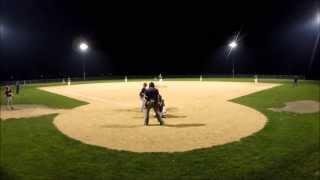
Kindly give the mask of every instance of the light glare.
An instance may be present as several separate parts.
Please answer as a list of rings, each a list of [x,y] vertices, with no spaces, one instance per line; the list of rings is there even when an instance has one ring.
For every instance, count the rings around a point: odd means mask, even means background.
[[[80,43],[79,47],[82,52],[83,50],[83,52],[87,51],[88,47],[89,46],[85,43]]]
[[[320,12],[318,12],[316,16],[316,24],[319,25],[320,25]]]
[[[237,47],[237,42],[236,41],[232,41],[229,45],[229,47],[233,49],[233,48]]]

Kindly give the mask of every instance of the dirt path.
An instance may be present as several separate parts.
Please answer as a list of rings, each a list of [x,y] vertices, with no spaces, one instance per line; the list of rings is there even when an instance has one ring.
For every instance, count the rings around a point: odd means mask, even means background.
[[[12,110],[8,110],[6,106],[1,106],[1,112],[0,114],[1,120],[5,120],[13,118],[25,118],[34,117],[38,116],[51,114],[58,113],[62,113],[68,110],[57,109],[51,108],[45,106],[39,105],[13,105],[14,109]]]
[[[268,108],[271,110],[276,112],[280,112],[284,111],[288,112],[299,113],[303,114],[306,113],[315,113],[320,111],[320,103],[317,101],[307,100],[303,100],[301,101],[294,101],[285,103],[285,106],[281,108]]]
[[[119,150],[125,150],[137,152],[178,152],[210,147],[239,140],[252,134],[262,129],[267,121],[265,116],[255,110],[245,106],[230,102],[228,100],[266,89],[276,86],[275,84],[263,84],[224,82],[164,82],[159,86],[160,92],[165,99],[168,111],[168,118],[165,119],[166,126],[159,126],[155,118],[151,118],[151,126],[147,127],[143,126],[143,115],[139,110],[140,103],[138,95],[142,83],[132,82],[128,83],[112,83],[84,84],[80,85],[47,87],[41,89],[73,98],[89,102],[89,104],[61,113],[55,118],[54,123],[58,129],[68,136],[88,144],[96,145]]]

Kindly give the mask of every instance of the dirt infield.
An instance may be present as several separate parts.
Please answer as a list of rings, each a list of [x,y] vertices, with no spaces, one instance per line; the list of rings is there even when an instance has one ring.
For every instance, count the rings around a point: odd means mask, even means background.
[[[214,146],[239,140],[252,134],[262,129],[267,121],[266,117],[262,114],[251,108],[228,101],[237,97],[242,96],[276,86],[276,84],[266,84],[260,83],[256,85],[252,83],[218,82],[164,82],[157,84],[161,93],[165,99],[168,111],[168,116],[165,120],[166,126],[159,126],[155,118],[151,118],[150,123],[152,125],[147,127],[143,126],[143,113],[139,112],[140,101],[137,95],[143,82],[130,82],[128,83],[106,83],[48,87],[42,88],[44,90],[77,99],[89,102],[89,104],[61,113],[55,118],[54,123],[58,129],[68,136],[85,143],[105,147],[112,149],[132,151],[137,152],[178,152]]]
[[[58,113],[62,113],[66,111],[66,110],[50,108],[42,105],[14,105],[14,109],[12,110],[8,110],[6,106],[1,106],[1,120],[5,120],[13,118],[26,118],[33,117],[50,114]]]
[[[315,113],[320,111],[320,103],[316,101],[308,100],[301,100],[303,101],[299,101],[287,102],[285,106],[281,108],[268,108],[271,110],[277,112],[281,112],[285,111],[285,112],[302,113],[300,114],[309,113]]]

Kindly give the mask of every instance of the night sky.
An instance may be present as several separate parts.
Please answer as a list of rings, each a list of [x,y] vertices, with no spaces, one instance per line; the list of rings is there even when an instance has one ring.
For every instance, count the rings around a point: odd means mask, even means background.
[[[319,78],[318,72],[320,65],[319,46],[312,65],[308,71],[312,53],[320,26],[316,26],[315,21],[316,14],[320,7],[319,1],[311,0],[298,0],[256,1],[252,2],[236,1],[213,1],[209,4],[179,3],[165,3],[161,1],[144,3],[133,2],[107,3],[109,1],[29,0],[0,0],[1,47],[0,62],[0,72],[1,80],[75,77],[80,77],[82,72],[82,61],[85,57],[88,76],[117,75],[136,75],[177,74],[181,75],[194,74],[231,74],[232,67],[231,60],[236,61],[236,74],[272,74],[305,75],[309,78]],[[239,45],[232,53],[230,57],[226,58],[228,44],[234,36],[241,29]],[[77,48],[77,44],[82,40],[86,40],[90,46],[90,50],[85,54],[81,54]]]

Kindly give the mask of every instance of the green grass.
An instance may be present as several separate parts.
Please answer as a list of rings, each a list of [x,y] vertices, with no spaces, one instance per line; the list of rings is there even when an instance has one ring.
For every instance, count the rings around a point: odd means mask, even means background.
[[[319,113],[300,115],[292,113],[279,113],[271,112],[266,108],[283,105],[287,101],[308,99],[319,101],[319,84],[309,83],[303,83],[299,86],[294,88],[290,82],[278,87],[233,100],[235,102],[252,107],[262,112],[268,117],[269,121],[265,128],[254,135],[236,142],[216,147],[180,153],[135,153],[116,151],[83,144],[75,140],[70,139],[63,135],[53,126],[52,122],[55,115],[49,115],[35,118],[15,119],[1,122],[1,165],[0,174],[7,179],[139,179],[319,179],[320,175],[319,120]],[[52,106],[68,108],[84,103],[75,101],[61,104],[57,102],[49,105]],[[47,103],[47,101],[21,98],[20,103]],[[24,92],[26,96],[30,94],[40,96],[47,96],[49,93],[38,94],[34,88]],[[65,97],[60,97],[62,102],[67,101]],[[48,97],[39,97],[42,100]]]
[[[39,89],[38,90],[38,86],[27,86],[21,88],[19,95],[14,95],[14,104],[39,104],[54,108],[64,108],[68,109],[87,104],[88,103],[84,102],[59,95],[43,91]],[[2,100],[5,98],[2,95]],[[5,102],[1,101],[3,102],[2,104]]]

